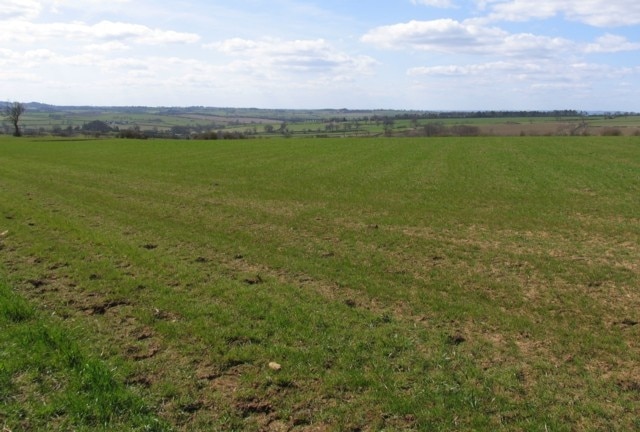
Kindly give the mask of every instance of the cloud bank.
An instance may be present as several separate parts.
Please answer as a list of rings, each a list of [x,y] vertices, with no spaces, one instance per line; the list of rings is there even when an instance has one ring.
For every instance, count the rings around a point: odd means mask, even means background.
[[[640,2],[625,0],[536,0],[400,0],[391,7],[385,4],[312,5],[302,0],[271,2],[256,0],[250,10],[230,0],[211,2],[184,0],[181,4],[138,1],[4,0],[0,13],[0,94],[3,98],[65,104],[155,104],[287,107],[351,107],[441,109],[503,109],[610,108],[640,110],[635,101],[640,100],[640,37],[635,26],[640,25]]]

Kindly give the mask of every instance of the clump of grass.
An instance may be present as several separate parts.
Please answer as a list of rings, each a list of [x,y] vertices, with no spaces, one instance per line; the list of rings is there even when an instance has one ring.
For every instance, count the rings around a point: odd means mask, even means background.
[[[0,359],[0,418],[6,430],[148,430],[160,431],[168,429],[143,402],[120,382],[105,363],[86,354],[69,332],[52,319],[47,319],[39,314],[34,307],[4,284],[0,284],[0,344],[2,348]]]
[[[18,323],[32,319],[35,313],[35,311],[32,305],[22,298],[14,295],[6,288],[0,288],[0,318],[1,320],[13,323]]]

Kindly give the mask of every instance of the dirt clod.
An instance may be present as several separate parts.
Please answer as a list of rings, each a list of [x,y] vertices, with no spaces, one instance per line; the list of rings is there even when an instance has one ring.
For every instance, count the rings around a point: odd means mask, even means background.
[[[243,417],[248,417],[255,414],[267,414],[272,413],[273,409],[272,405],[267,402],[254,399],[249,399],[251,400],[237,402],[236,407]]]
[[[150,346],[147,350],[143,351],[136,347],[129,347],[127,351],[130,355],[133,360],[138,361],[149,359],[155,356],[160,350],[157,346]]]
[[[264,282],[260,275],[256,275],[255,277],[251,277],[247,278],[244,279],[244,282],[249,285],[255,285],[260,284]]]
[[[134,334],[136,340],[140,341],[152,338],[153,336],[153,332],[149,329],[144,328],[140,330]]]
[[[622,390],[632,392],[636,392],[640,393],[640,381],[628,380],[622,380],[618,382],[618,385]]]
[[[148,377],[144,376],[134,376],[129,378],[124,382],[128,385],[133,386],[138,386],[142,387],[147,388],[151,387],[153,383],[152,382]]]
[[[154,318],[159,320],[168,321],[177,321],[179,316],[174,313],[167,311],[161,310],[157,308],[154,308]]]
[[[465,342],[467,340],[460,334],[456,334],[454,335],[449,335],[447,338],[447,342],[452,345],[459,345]]]
[[[626,318],[621,321],[615,323],[623,326],[632,327],[638,325],[639,323],[638,321]]]
[[[35,288],[38,288],[42,286],[47,284],[47,282],[43,280],[37,279],[31,279],[27,281],[30,284]]]
[[[110,309],[120,306],[129,304],[128,302],[121,300],[114,300],[101,303],[92,305],[83,309],[90,315],[103,315]]]
[[[204,404],[199,401],[191,403],[185,404],[180,407],[183,412],[190,413],[194,413],[198,411],[203,408]]]

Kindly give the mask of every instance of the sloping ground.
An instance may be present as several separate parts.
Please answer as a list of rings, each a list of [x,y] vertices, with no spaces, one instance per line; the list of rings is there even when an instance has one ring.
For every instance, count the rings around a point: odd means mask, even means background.
[[[589,124],[582,127],[578,121],[569,122],[563,121],[556,122],[509,122],[484,125],[480,128],[481,135],[496,136],[555,136],[578,135],[607,136],[605,135],[631,136],[640,136],[640,127],[631,125],[611,126],[605,126]]]
[[[188,119],[193,119],[198,121],[202,120],[212,122],[218,122],[223,124],[234,123],[238,123],[246,126],[254,124],[270,124],[275,123],[278,121],[271,119],[255,117],[244,117],[240,116],[236,117],[232,116],[218,116],[214,115],[194,114],[184,114],[177,117]]]
[[[639,309],[640,215],[640,152],[631,138],[422,140],[294,140],[234,143],[162,142],[123,144],[120,140],[93,143],[5,141],[0,149],[0,232],[9,231],[2,239],[2,267],[7,279],[45,313],[73,331],[84,350],[110,364],[116,378],[177,430],[577,430],[632,430],[638,427],[637,407],[640,400]],[[12,416],[3,421],[10,430],[19,430]]]

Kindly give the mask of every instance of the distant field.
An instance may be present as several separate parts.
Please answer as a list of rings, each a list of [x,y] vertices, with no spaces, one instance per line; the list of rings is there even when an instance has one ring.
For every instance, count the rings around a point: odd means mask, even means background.
[[[20,122],[26,134],[33,135],[95,135],[90,131],[83,131],[83,127],[93,121],[103,122],[113,129],[111,135],[116,136],[120,130],[138,129],[152,137],[183,138],[214,132],[241,134],[245,137],[345,137],[378,136],[382,135],[399,136],[463,136],[467,135],[484,136],[533,136],[600,135],[640,136],[640,116],[631,114],[590,116],[570,115],[517,117],[503,113],[504,117],[475,117],[471,114],[459,113],[451,117],[451,112],[438,119],[436,113],[395,111],[304,110],[272,110],[194,107],[190,108],[116,107],[58,107],[52,111],[44,109],[27,110]],[[2,121],[2,130],[8,135],[13,131],[7,121]],[[425,128],[433,128],[434,124],[443,127],[434,133],[426,133]],[[456,127],[467,127],[462,134]]]
[[[640,142],[638,137],[379,138],[213,141],[57,140],[1,137],[0,142],[0,320],[5,332],[0,347],[0,425],[6,430],[214,430],[225,431],[530,430],[535,431],[638,430],[640,426]],[[31,357],[21,338],[25,321],[52,330],[29,336],[51,348]],[[59,352],[53,369],[45,352]],[[104,414],[116,406],[118,418]],[[91,415],[81,415],[84,402]]]

